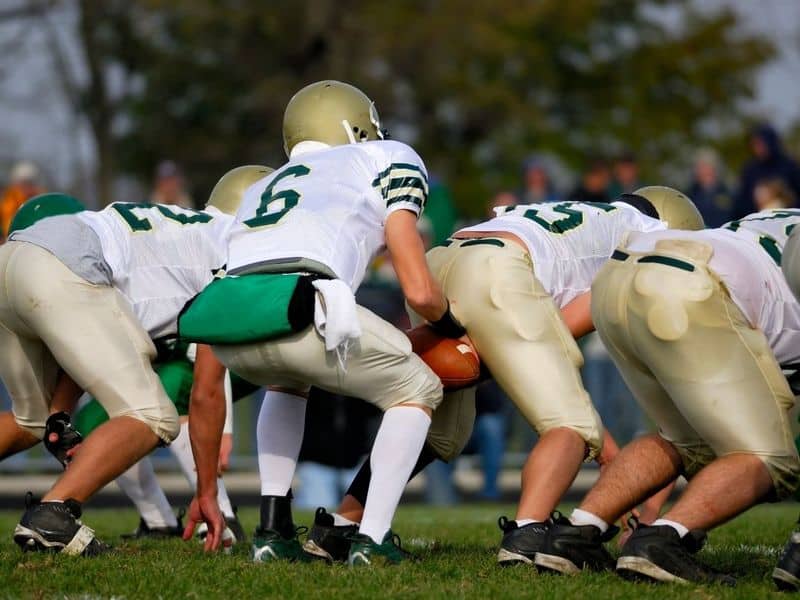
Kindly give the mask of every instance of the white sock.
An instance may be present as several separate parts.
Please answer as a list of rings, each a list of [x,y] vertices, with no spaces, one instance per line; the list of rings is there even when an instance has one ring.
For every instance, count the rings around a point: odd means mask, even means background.
[[[182,422],[180,426],[180,432],[173,442],[169,445],[169,449],[178,462],[180,467],[192,490],[196,489],[197,478],[195,464],[190,441],[188,422]]]
[[[358,525],[358,523],[350,520],[337,513],[333,513],[332,515],[334,519],[334,526],[341,526]]]
[[[181,426],[179,434],[169,447],[171,452],[178,462],[183,473],[193,491],[196,490],[197,482],[196,468],[190,441],[188,422],[183,422]],[[232,518],[234,517],[233,509],[222,478],[218,478],[217,482],[218,492],[218,501],[220,509],[225,517]]]
[[[264,397],[259,414],[257,428],[257,440],[259,471],[261,483],[261,495],[282,496],[287,494],[291,486],[303,438],[305,420],[306,398],[292,394],[268,390]]]
[[[580,509],[574,509],[569,518],[571,524],[577,526],[592,525],[600,529],[601,533],[605,533],[609,529],[609,524],[594,514]]]
[[[156,477],[150,458],[146,456],[116,479],[116,483],[135,505],[148,527],[153,528],[176,527],[178,523],[169,503]]]
[[[535,523],[536,521],[532,519],[516,519],[515,521],[517,525],[518,529],[525,526],[529,524]]]
[[[677,522],[666,519],[660,518],[653,522],[651,526],[667,526],[671,527],[676,530],[681,538],[685,536],[689,532],[688,528],[681,524]]]
[[[379,544],[391,526],[391,522],[404,489],[423,447],[431,421],[430,417],[421,408],[396,406],[385,412],[373,446],[370,464],[372,471],[363,518],[359,530]]]

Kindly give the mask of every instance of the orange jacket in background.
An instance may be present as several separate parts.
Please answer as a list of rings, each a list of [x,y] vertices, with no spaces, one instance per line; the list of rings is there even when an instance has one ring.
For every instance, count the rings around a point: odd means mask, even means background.
[[[0,239],[5,238],[8,234],[8,230],[12,220],[20,206],[30,198],[43,192],[44,190],[38,186],[33,186],[29,184],[12,184],[5,189],[0,200]]]

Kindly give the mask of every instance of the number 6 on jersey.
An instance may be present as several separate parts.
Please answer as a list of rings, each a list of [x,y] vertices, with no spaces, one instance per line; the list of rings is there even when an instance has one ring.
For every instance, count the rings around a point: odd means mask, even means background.
[[[247,227],[254,228],[276,224],[281,219],[285,216],[287,212],[297,205],[301,197],[297,191],[290,189],[273,192],[276,185],[282,180],[289,177],[301,177],[310,173],[310,169],[304,165],[296,165],[288,168],[276,175],[261,196],[261,202],[256,211],[256,216],[243,222]],[[283,200],[283,208],[277,211],[269,212],[279,200]]]

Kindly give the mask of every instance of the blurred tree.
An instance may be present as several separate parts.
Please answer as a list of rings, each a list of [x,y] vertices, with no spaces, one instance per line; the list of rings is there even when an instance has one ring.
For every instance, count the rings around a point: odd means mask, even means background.
[[[489,190],[516,185],[520,159],[533,150],[551,152],[577,168],[588,154],[635,149],[651,180],[691,152],[698,140],[733,140],[745,125],[745,100],[753,97],[754,73],[774,52],[771,42],[742,33],[732,12],[697,13],[689,0],[584,0],[580,2],[517,0],[409,0],[403,3],[348,0],[138,0],[115,12],[104,8],[116,2],[81,0],[82,9],[94,20],[91,29],[80,28],[85,39],[102,38],[102,48],[86,46],[87,56],[98,50],[102,60],[123,68],[132,84],[115,108],[125,117],[115,127],[100,123],[117,140],[113,150],[120,169],[148,176],[158,159],[168,156],[182,163],[200,198],[227,168],[247,162],[282,163],[281,118],[286,101],[297,88],[319,78],[336,78],[353,82],[373,97],[395,137],[413,143],[429,166],[449,183],[461,210],[479,216]],[[101,109],[92,120],[107,119]]]

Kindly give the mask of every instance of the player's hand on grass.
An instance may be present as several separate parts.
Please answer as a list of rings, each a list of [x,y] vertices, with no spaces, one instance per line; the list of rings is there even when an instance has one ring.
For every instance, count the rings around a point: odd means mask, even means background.
[[[218,470],[220,476],[229,469],[230,463],[230,457],[233,447],[233,434],[222,434],[220,445],[219,461]]]
[[[204,545],[204,551],[214,551],[218,550],[223,540],[226,525],[216,497],[200,496],[195,496],[190,505],[187,515],[187,523],[183,535],[185,541],[192,539],[196,527],[202,523],[206,523],[208,529]]]

